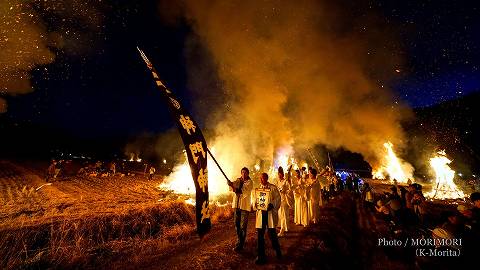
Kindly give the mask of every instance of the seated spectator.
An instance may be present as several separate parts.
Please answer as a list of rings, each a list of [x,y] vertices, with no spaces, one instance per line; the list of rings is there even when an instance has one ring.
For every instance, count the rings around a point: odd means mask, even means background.
[[[391,220],[391,212],[389,206],[385,204],[382,200],[378,200],[376,205],[375,208],[377,212],[377,216],[387,221]]]
[[[456,238],[462,238],[465,232],[465,225],[463,217],[460,214],[453,212],[447,214],[447,220],[446,222],[442,224],[441,228],[447,231]]]

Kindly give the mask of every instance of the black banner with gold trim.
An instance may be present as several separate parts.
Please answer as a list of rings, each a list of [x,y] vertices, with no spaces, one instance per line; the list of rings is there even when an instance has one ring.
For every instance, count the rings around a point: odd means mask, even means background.
[[[172,93],[161,81],[157,73],[152,64],[146,56],[144,52],[137,47],[142,57],[152,74],[156,84],[163,94],[168,104],[169,109],[176,122],[183,142],[185,147],[190,168],[196,190],[196,214],[197,232],[201,237],[210,230],[211,226],[209,207],[208,182],[207,159],[207,146],[203,135],[197,124],[188,112],[182,106],[175,96]]]

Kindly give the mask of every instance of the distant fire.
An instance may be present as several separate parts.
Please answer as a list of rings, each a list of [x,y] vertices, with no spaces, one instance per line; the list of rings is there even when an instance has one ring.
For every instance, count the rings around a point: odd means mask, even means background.
[[[451,169],[449,165],[452,161],[448,159],[444,150],[439,152],[432,158],[430,158],[430,165],[435,173],[435,182],[431,192],[425,194],[425,196],[432,198],[441,199],[451,199],[464,198],[465,194],[455,185],[454,181],[455,171]]]
[[[132,162],[141,162],[142,160],[139,156],[139,155],[140,154],[130,153],[130,157],[129,161]]]
[[[413,179],[413,167],[409,164],[399,159],[395,153],[393,149],[393,145],[391,142],[387,142],[382,145],[385,147],[385,154],[380,167],[376,169],[372,172],[374,179],[386,179],[388,176],[392,182],[394,178],[400,183],[404,183],[408,182],[408,179]]]

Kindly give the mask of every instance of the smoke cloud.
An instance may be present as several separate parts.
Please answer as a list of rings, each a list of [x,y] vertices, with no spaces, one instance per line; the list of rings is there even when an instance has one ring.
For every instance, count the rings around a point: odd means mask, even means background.
[[[248,163],[258,157],[271,157],[280,149],[295,147],[310,147],[315,144],[323,144],[330,148],[342,147],[362,154],[371,164],[375,164],[383,154],[383,143],[390,141],[398,148],[405,142],[400,123],[409,112],[407,108],[395,102],[392,93],[383,86],[401,64],[398,49],[389,29],[380,27],[382,21],[376,17],[364,14],[358,15],[351,11],[317,1],[220,1],[187,0],[181,4],[186,19],[191,25],[194,32],[193,37],[204,46],[213,59],[213,69],[221,82],[221,90],[217,94],[226,96],[220,104],[209,104],[209,111],[213,112],[217,135],[214,144],[228,145],[232,154],[240,153]],[[193,74],[194,81],[199,82],[198,77]],[[195,59],[189,62],[198,64]]]
[[[33,89],[31,81],[31,72],[40,66],[52,63],[55,59],[55,49],[61,49],[70,54],[80,54],[92,46],[90,36],[100,28],[101,15],[97,8],[98,1],[63,0],[57,1],[23,0],[1,0],[0,6],[0,113],[5,112],[7,108],[7,102],[1,97],[30,93]],[[87,46],[85,39],[90,40]]]

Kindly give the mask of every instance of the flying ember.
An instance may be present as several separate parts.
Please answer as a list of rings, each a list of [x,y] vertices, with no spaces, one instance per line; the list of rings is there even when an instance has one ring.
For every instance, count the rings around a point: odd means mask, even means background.
[[[455,171],[451,169],[449,165],[452,161],[446,157],[445,149],[437,153],[433,158],[430,158],[430,165],[435,173],[435,182],[433,188],[431,192],[425,194],[426,197],[434,198],[439,199],[451,199],[464,198],[465,194],[455,185],[454,181]]]

